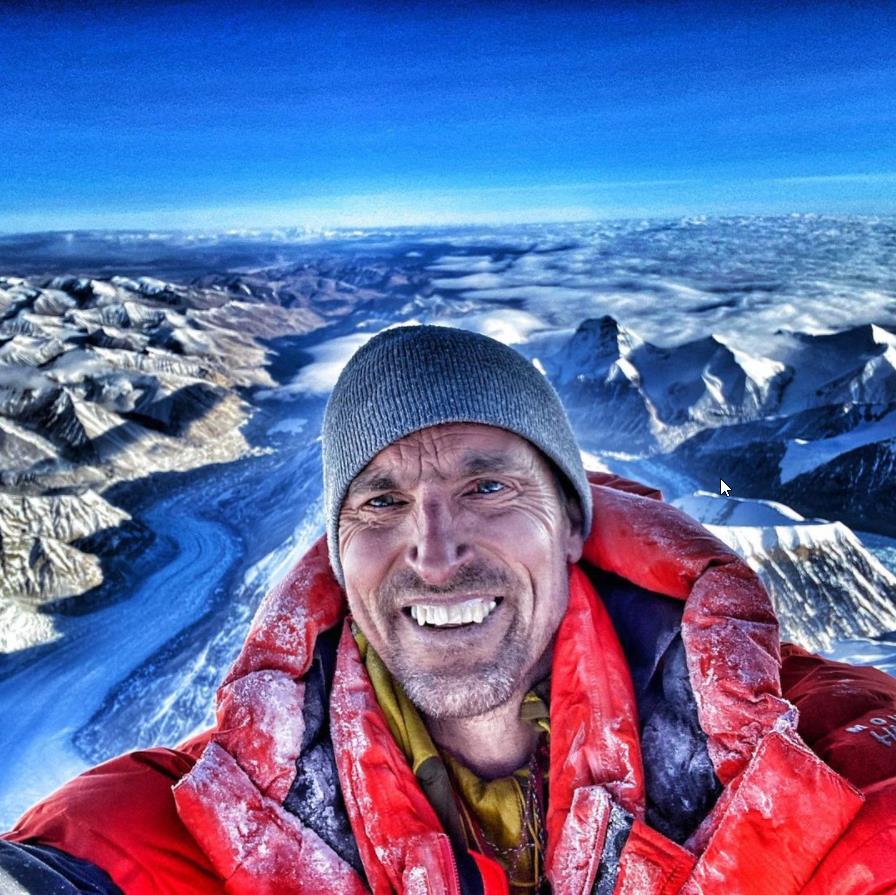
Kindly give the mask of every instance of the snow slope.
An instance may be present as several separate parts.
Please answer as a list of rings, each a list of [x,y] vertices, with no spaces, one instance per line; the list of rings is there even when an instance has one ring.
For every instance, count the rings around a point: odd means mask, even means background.
[[[674,504],[703,523],[708,530],[742,556],[759,575],[773,599],[781,623],[782,637],[814,650],[828,650],[839,640],[872,635],[896,629],[896,576],[883,566],[850,529],[841,523],[804,518],[790,508],[770,501],[754,501],[699,492],[691,496],[677,499]]]

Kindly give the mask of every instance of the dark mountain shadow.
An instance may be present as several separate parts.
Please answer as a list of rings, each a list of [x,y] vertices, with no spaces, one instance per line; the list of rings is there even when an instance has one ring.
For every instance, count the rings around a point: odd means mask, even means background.
[[[224,392],[219,388],[202,383],[192,383],[170,394],[158,399],[148,397],[138,402],[133,410],[121,416],[151,430],[175,437],[183,435],[192,424],[212,412],[225,396]],[[107,438],[114,443],[117,426],[94,441],[96,451],[102,452]]]

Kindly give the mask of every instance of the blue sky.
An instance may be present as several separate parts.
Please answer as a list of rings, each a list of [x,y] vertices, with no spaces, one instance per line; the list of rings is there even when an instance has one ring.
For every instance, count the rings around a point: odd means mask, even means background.
[[[440,6],[432,4],[303,6],[253,4],[251,10],[201,3],[83,6],[50,4],[5,13],[0,24],[0,108],[5,131],[0,162],[0,231],[98,227],[121,228],[344,226],[577,219],[658,215],[814,212],[896,214],[896,4],[710,4],[548,5],[519,3]]]

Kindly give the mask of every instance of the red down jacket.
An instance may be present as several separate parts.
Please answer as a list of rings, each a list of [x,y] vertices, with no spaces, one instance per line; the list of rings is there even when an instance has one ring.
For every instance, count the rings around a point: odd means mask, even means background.
[[[746,565],[690,518],[654,499],[655,493],[606,477],[595,477],[595,525],[580,566],[571,569],[569,608],[557,636],[552,676],[547,869],[554,893],[649,895],[851,895],[896,892],[896,680],[871,669],[853,669],[786,647],[782,672],[776,620],[766,593]],[[346,622],[344,598],[330,572],[325,544],[320,541],[262,603],[240,656],[219,690],[216,729],[177,750],[155,749],[119,757],[77,778],[28,812],[5,840],[75,858],[108,874],[109,886],[64,891],[123,892],[127,895],[345,893],[456,895],[507,892],[503,871],[484,857],[456,853],[388,730]],[[708,814],[680,844],[648,824],[653,754],[646,768],[633,662],[591,581],[608,581],[611,575],[678,608],[677,626],[702,739],[718,787]]]

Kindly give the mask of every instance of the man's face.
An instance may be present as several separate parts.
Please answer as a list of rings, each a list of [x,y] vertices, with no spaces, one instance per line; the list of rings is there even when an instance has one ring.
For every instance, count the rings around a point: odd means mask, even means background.
[[[529,442],[504,430],[479,424],[447,424],[422,430],[404,438],[379,453],[353,481],[339,515],[339,543],[349,605],[355,621],[410,698],[427,715],[434,718],[471,717],[485,713],[524,691],[548,670],[551,640],[564,614],[568,598],[567,564],[580,558],[583,537],[570,518],[549,464]]]

